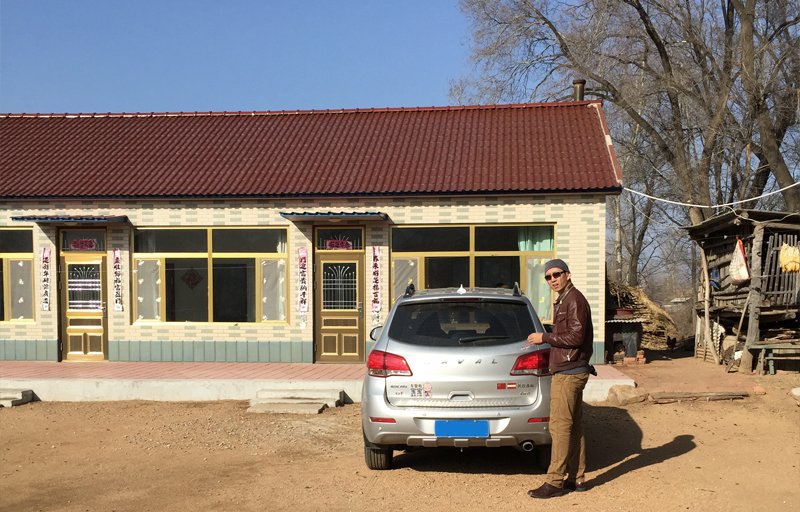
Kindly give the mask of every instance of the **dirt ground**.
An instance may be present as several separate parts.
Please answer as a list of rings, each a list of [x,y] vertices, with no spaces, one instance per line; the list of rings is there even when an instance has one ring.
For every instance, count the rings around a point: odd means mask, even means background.
[[[141,402],[34,403],[0,410],[0,511],[336,511],[357,510],[472,511],[562,510],[623,511],[767,511],[796,510],[800,499],[800,408],[788,391],[800,385],[800,373],[783,373],[773,376],[725,375],[722,368],[687,357],[655,354],[650,364],[625,369],[647,391],[753,390],[757,384],[767,392],[740,400],[659,404],[646,402],[625,406],[600,403],[586,405],[590,491],[534,503],[525,493],[543,480],[532,455],[511,449],[425,450],[395,454],[396,470],[371,472],[364,464],[358,405],[350,405],[313,416],[246,413],[246,402],[167,403]]]

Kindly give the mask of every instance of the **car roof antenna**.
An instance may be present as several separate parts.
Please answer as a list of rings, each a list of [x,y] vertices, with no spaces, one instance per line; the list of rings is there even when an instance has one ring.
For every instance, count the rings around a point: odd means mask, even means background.
[[[513,295],[516,296],[521,296],[522,294],[519,287],[519,283],[517,282],[515,282],[513,290]]]
[[[404,294],[404,297],[410,297],[414,295],[415,291],[415,287],[411,279],[410,278]]]

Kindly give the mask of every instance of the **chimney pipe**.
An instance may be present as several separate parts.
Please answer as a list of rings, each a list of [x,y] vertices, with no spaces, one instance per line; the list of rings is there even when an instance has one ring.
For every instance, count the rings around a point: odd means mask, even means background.
[[[574,101],[584,101],[584,93],[586,81],[587,80],[579,79],[577,80],[573,80],[573,97]]]

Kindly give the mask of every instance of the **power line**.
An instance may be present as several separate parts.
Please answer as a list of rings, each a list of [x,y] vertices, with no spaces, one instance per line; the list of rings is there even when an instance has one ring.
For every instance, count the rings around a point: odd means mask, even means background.
[[[701,205],[690,203],[679,202],[653,196],[625,187],[623,187],[623,190],[658,201],[665,202],[671,204],[690,207],[705,208],[713,209],[733,206],[741,203],[753,201],[778,193],[782,192],[790,188],[800,185],[800,181],[793,184],[775,191],[763,194],[754,198],[740,200],[729,203],[709,206],[707,205]]]

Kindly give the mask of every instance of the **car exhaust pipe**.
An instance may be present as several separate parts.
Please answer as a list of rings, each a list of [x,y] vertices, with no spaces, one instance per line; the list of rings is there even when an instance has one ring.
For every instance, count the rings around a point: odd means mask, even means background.
[[[530,452],[534,450],[535,446],[533,442],[531,441],[525,441],[520,444],[520,448],[524,451],[526,452]]]

